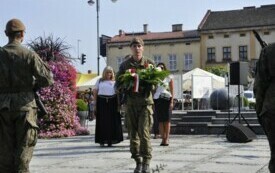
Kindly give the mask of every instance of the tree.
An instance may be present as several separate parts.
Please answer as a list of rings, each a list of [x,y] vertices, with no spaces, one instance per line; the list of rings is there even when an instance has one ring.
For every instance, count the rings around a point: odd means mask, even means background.
[[[216,75],[223,77],[228,73],[226,67],[227,66],[220,66],[222,65],[218,66],[206,67],[205,70]]]

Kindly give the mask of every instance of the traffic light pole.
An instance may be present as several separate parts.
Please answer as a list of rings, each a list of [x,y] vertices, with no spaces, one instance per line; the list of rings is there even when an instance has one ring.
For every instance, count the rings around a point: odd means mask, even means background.
[[[80,59],[79,52],[79,42],[82,41],[78,39],[77,42],[77,58]]]

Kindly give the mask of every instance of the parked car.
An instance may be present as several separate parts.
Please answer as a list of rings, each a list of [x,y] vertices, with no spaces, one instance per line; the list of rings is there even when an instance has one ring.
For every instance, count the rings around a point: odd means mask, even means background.
[[[246,97],[248,101],[248,102],[253,103],[257,102],[255,100],[255,99],[253,91],[249,90],[245,90],[247,91],[244,91],[244,97]]]

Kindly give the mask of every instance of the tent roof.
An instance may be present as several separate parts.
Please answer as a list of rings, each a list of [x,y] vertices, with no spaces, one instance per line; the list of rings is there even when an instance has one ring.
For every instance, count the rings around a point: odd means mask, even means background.
[[[182,77],[183,81],[189,79],[191,79],[192,75],[203,76],[210,76],[214,79],[219,81],[224,82],[224,78],[216,75],[212,73],[206,71],[199,68],[196,68],[184,74],[183,75]]]
[[[199,68],[196,68],[182,75],[182,78],[183,90],[191,90],[191,85],[192,76],[205,76],[212,77],[213,83],[213,88],[217,89],[220,88],[224,87],[225,83],[225,79],[222,77],[216,75],[212,73],[206,71]]]
[[[94,73],[83,74],[81,73],[77,73],[77,77],[76,82],[77,86],[78,86],[92,79],[98,75]]]
[[[98,79],[102,77],[100,76],[95,76],[91,78],[91,75],[89,79],[85,74],[83,77],[83,80],[77,83],[76,86],[78,91],[84,91],[90,89],[88,88],[93,88],[95,85]]]

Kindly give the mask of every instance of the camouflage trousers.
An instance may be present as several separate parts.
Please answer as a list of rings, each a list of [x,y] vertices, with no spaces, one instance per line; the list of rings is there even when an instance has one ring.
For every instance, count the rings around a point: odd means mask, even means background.
[[[127,105],[127,110],[126,112],[128,127],[130,135],[130,150],[132,155],[131,157],[138,163],[144,163],[149,164],[152,157],[151,153],[152,149],[150,139],[151,137],[150,132],[153,122],[152,113],[153,115],[152,105]]]
[[[270,162],[269,163],[269,167],[270,173],[275,173],[275,113],[265,112],[267,113],[263,114],[261,117],[257,117],[261,120],[258,121],[260,121],[263,128],[267,137],[269,143],[271,154]]]
[[[31,160],[33,153],[34,147],[37,141],[37,127],[32,127],[33,122],[29,123],[27,119],[28,116],[32,117],[36,117],[36,111],[28,111],[22,112],[16,111],[10,112],[12,111],[0,111],[0,173],[29,173],[29,164]]]

